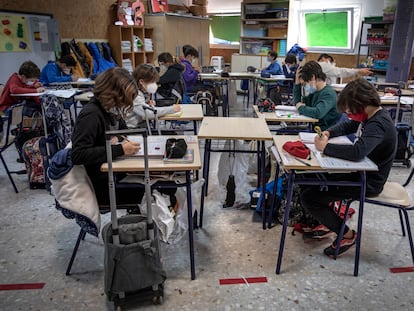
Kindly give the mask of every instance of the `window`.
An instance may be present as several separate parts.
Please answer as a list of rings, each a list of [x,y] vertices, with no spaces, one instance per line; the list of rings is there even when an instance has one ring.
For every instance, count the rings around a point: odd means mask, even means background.
[[[307,47],[309,51],[317,51],[348,52],[352,52],[355,47],[356,30],[354,26],[355,13],[353,8],[331,8],[333,9],[313,10],[300,11],[300,40],[302,45]]]

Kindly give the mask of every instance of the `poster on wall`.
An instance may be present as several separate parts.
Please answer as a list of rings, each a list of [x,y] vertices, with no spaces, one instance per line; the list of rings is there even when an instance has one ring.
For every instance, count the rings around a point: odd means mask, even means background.
[[[0,35],[0,52],[31,52],[30,36],[29,36],[27,20],[25,16],[0,14],[0,28],[1,26]]]
[[[156,13],[163,12],[167,12],[169,11],[168,6],[168,1],[166,0],[151,0],[151,2],[152,12]]]

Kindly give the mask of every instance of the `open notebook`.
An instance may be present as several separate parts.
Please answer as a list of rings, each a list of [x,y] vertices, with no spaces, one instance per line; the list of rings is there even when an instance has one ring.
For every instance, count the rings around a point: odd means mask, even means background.
[[[314,139],[317,134],[314,132],[299,132],[299,137],[301,141],[305,144],[312,144],[314,143]],[[336,137],[329,139],[329,143],[338,144],[348,145],[352,145],[353,144],[351,140],[346,136],[340,136]]]
[[[151,157],[162,158],[164,157],[165,149],[166,137],[153,135],[155,136],[148,136],[148,141],[147,139],[148,145],[148,156]],[[128,140],[134,142],[138,142],[143,147],[133,156],[144,156],[143,140],[143,136],[137,135],[139,136],[128,136]]]

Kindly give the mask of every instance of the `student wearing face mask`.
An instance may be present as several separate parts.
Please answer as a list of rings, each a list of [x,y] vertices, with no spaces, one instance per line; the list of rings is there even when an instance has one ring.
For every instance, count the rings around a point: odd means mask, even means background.
[[[58,61],[49,61],[47,65],[43,68],[40,77],[40,82],[47,86],[51,83],[62,82],[73,82],[79,80],[79,75],[72,73],[72,69],[76,66],[76,62],[74,58],[70,55],[66,55],[61,57]]]
[[[295,84],[293,90],[293,100],[299,113],[306,116],[319,119],[318,125],[324,130],[336,123],[340,116],[336,108],[337,96],[335,91],[330,86],[326,84],[326,76],[322,71],[321,66],[315,61],[311,61],[306,63],[303,67],[299,67],[296,73]]]
[[[157,92],[157,98],[170,98],[174,97],[173,90],[180,82],[183,83],[183,75],[184,67],[181,63],[174,62],[172,55],[167,52],[165,52],[158,55],[158,62],[160,66],[160,77],[158,82],[159,86]],[[184,91],[185,91],[183,86],[181,90],[177,90],[182,99]]]
[[[378,166],[378,171],[366,172],[366,197],[376,196],[382,192],[385,183],[389,175],[395,155],[397,144],[397,136],[394,124],[388,112],[381,107],[379,95],[374,87],[367,81],[363,79],[358,79],[348,83],[339,96],[338,103],[338,110],[348,114],[349,120],[338,123],[322,132],[322,136],[315,135],[315,147],[325,155],[353,161],[360,161],[366,156]],[[342,223],[342,219],[337,214],[332,207],[332,203],[341,200],[358,200],[360,195],[360,186],[350,187],[330,186],[322,191],[320,186],[301,186],[301,201],[304,207],[318,220],[324,225],[324,231],[321,226],[315,227],[315,238],[327,237],[332,232],[338,234]],[[357,237],[357,233],[346,226],[343,238],[339,244],[339,254],[343,253],[355,244]],[[356,133],[356,139],[353,145],[346,145],[329,143],[328,139],[342,135],[346,135]],[[346,174],[328,174],[327,179],[350,180],[356,181],[360,179],[359,173],[350,173]],[[335,250],[338,246],[335,241],[323,251],[325,255],[333,257]]]
[[[36,64],[31,61],[27,61],[22,63],[17,73],[13,73],[8,80],[5,85],[2,93],[0,97],[0,114],[4,111],[8,109],[11,105],[17,102],[22,97],[15,97],[10,94],[40,93],[45,91],[45,90],[41,83],[38,81],[40,74],[40,69]]]
[[[281,67],[278,61],[277,60],[278,54],[274,51],[269,51],[267,57],[267,61],[271,63],[265,68],[264,69],[263,68],[261,72],[269,73],[272,75],[283,75],[283,72]]]
[[[374,73],[368,69],[370,68],[352,68],[336,67],[335,61],[334,61],[333,57],[328,54],[324,53],[318,57],[318,61],[321,67],[322,67],[322,71],[326,74],[327,78],[326,77],[326,82],[328,85],[332,84],[336,82],[338,78],[342,78],[355,77],[359,75],[366,76],[372,75]]]
[[[133,78],[137,83],[139,89],[138,94],[134,100],[132,110],[128,111],[125,120],[128,128],[146,127],[146,114],[149,119],[154,119],[155,117],[154,112],[148,109],[144,109],[145,106],[150,106],[157,110],[157,116],[159,117],[168,114],[180,111],[181,109],[181,105],[175,104],[171,106],[161,107],[155,107],[155,101],[151,98],[157,91],[158,87],[157,82],[159,78],[159,74],[155,67],[149,64],[139,64],[132,73]]]
[[[198,80],[198,76],[202,68],[196,66],[196,60],[198,59],[199,55],[198,51],[190,45],[184,45],[183,50],[184,58],[181,59],[181,62],[184,66],[183,78],[185,83],[187,92],[191,92],[192,93],[197,91],[203,88],[203,84]]]

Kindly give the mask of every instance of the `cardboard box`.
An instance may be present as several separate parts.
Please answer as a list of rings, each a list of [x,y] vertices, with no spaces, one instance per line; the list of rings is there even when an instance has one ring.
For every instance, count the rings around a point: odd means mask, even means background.
[[[285,38],[287,37],[287,28],[268,28],[268,37]]]

